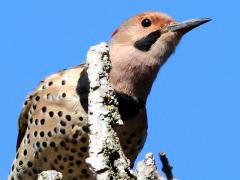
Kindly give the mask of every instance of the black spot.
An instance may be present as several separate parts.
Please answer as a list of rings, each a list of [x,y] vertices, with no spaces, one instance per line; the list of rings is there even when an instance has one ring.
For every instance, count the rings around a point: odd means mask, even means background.
[[[21,166],[23,163],[24,162],[20,160],[19,162],[19,166]]]
[[[131,133],[130,136],[130,138],[132,138],[136,137],[136,133]]]
[[[50,111],[49,114],[50,117],[53,117],[54,116],[54,112],[52,111]]]
[[[70,155],[69,158],[70,161],[73,161],[74,159],[74,157]]]
[[[16,154],[16,159],[18,159],[19,153]]]
[[[34,167],[33,169],[33,173],[36,174],[37,174],[37,171]]]
[[[59,130],[59,128],[55,127],[54,130],[55,133],[57,134]]]
[[[15,168],[13,163],[12,167],[12,171],[14,171],[14,167]]]
[[[40,99],[39,95],[38,97],[37,95],[35,98],[36,101],[39,101]]]
[[[87,151],[87,147],[84,146],[80,148],[82,152],[86,152]]]
[[[29,168],[32,167],[32,162],[30,161],[29,160],[27,164]]]
[[[139,146],[141,144],[142,140],[140,138],[137,142],[137,146]]]
[[[40,142],[37,141],[36,144],[37,147],[40,147]]]
[[[131,156],[132,155],[136,152],[135,151],[133,148],[130,152]]]
[[[39,132],[35,131],[34,132],[34,136],[37,137],[37,133]]]
[[[44,161],[46,163],[48,161],[46,157],[45,156]]]
[[[59,111],[58,114],[59,117],[61,117],[63,113],[62,111]]]
[[[74,171],[72,169],[68,169],[68,172],[71,173]]]
[[[63,134],[63,136],[66,132],[65,129],[61,128],[63,129],[60,129],[61,134]]]
[[[52,135],[51,131],[50,131],[47,133],[50,138]]]
[[[76,163],[79,167],[81,165],[81,161],[79,160],[77,160]]]
[[[30,136],[30,135],[28,132],[27,137],[28,140]]]
[[[40,133],[41,138],[42,137],[44,137],[44,132],[42,130]]]
[[[87,174],[87,170],[86,169],[82,169],[82,171],[80,171],[84,174]]]
[[[62,161],[67,162],[67,158],[66,157],[62,159],[64,160]]]
[[[49,99],[50,99],[51,94],[49,92],[47,95],[46,93],[46,98]]]
[[[77,139],[78,137],[78,133],[77,132],[72,135],[73,137],[73,138]]]
[[[32,124],[33,120],[32,116],[30,119],[30,123]]]
[[[34,105],[32,106],[33,110],[36,110],[36,105]]]
[[[55,164],[58,164],[58,162],[56,158],[54,161]]]
[[[39,158],[39,152],[35,152],[34,154],[34,158],[37,159]],[[39,150],[40,150],[40,149],[39,148]]]
[[[66,84],[66,81],[64,80],[62,80],[61,84],[64,85]]]
[[[64,170],[64,166],[62,165],[60,165],[60,169],[63,170]]]
[[[83,119],[83,117],[79,117],[79,120],[82,121]]]
[[[150,33],[146,36],[139,40],[134,43],[134,47],[141,51],[149,51],[151,47],[157,40],[161,35],[161,34],[160,30],[156,30],[156,31]]]
[[[42,126],[45,122],[45,119],[41,119],[40,122]]]
[[[83,137],[80,139],[82,143],[86,143],[87,139],[84,137]]]
[[[89,81],[88,77],[87,68],[84,68],[80,74],[80,79],[79,77],[78,84],[76,90],[77,93],[80,97],[80,102],[82,106],[86,113],[87,111],[88,113],[88,102],[89,86]]]
[[[65,98],[66,97],[66,93],[62,93],[62,97]]]
[[[28,103],[28,101],[25,101],[24,103],[25,107]]]
[[[48,86],[51,86],[53,83],[51,80],[48,84]]]
[[[69,121],[71,121],[71,116],[70,115],[66,115],[66,119]]]
[[[60,160],[63,158],[61,157],[63,156],[59,155],[56,157]]]
[[[55,147],[55,145],[56,147],[55,142],[51,141],[53,142],[50,142],[50,147]]]
[[[32,176],[32,173],[30,172],[27,174],[30,176]]]
[[[27,150],[25,149],[23,153],[24,156],[28,155],[27,154]]]
[[[45,113],[47,109],[44,105],[42,108],[42,112]]]
[[[87,134],[89,132],[89,128],[87,126],[83,126],[82,128],[84,132],[85,131]]]
[[[61,126],[66,126],[66,122],[62,120],[60,122]]]
[[[60,144],[63,148],[64,147],[66,146],[66,143],[63,141],[61,141]]]
[[[47,147],[47,142],[43,141],[45,142],[42,142],[42,146],[45,147]]]
[[[38,119],[35,119],[35,125],[38,125]]]
[[[129,139],[127,139],[127,144],[131,144],[133,142]]]

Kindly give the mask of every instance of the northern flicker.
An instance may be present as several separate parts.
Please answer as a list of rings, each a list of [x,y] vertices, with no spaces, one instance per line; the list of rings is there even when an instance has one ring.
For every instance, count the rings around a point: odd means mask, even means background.
[[[89,85],[87,71],[87,65],[83,64],[76,67],[61,71],[45,78],[39,85],[32,94],[27,97],[22,111],[19,118],[19,133],[17,141],[17,152],[9,178],[11,180],[32,180],[37,178],[37,174],[45,170],[49,170],[53,169],[63,173],[64,179],[72,180],[83,179],[92,179],[92,173],[88,168],[85,160],[88,156],[88,119],[87,115],[88,107],[88,99]],[[120,26],[113,34],[109,42],[110,58],[112,64],[112,68],[110,72],[110,81],[116,92],[119,103],[119,111],[125,125],[114,127],[120,139],[121,145],[125,154],[130,160],[133,163],[144,144],[147,134],[147,118],[145,106],[147,98],[152,86],[154,80],[160,68],[172,53],[183,35],[192,29],[211,20],[207,18],[191,20],[180,23],[177,22],[167,15],[159,12],[145,12],[129,19]]]

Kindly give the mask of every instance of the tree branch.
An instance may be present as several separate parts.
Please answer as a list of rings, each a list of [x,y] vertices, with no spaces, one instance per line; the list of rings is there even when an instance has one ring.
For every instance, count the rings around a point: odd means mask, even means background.
[[[88,110],[89,130],[90,128],[89,137],[89,157],[86,161],[93,172],[97,180],[120,179],[132,179],[130,171],[130,161],[127,159],[122,150],[119,141],[119,139],[115,131],[113,130],[112,125],[117,123],[122,124],[123,123],[118,112],[117,105],[117,101],[115,97],[115,93],[109,82],[109,78],[108,74],[111,68],[111,64],[109,58],[109,51],[106,43],[101,43],[100,45],[91,47],[89,51],[87,56],[88,70],[88,76],[90,84],[90,91],[88,99]]]

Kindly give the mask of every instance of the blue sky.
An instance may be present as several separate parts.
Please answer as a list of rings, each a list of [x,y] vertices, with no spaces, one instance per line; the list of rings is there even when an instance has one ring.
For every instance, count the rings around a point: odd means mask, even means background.
[[[205,17],[210,17],[214,20],[188,33],[183,39],[175,52],[161,70],[155,82],[147,104],[149,123],[149,134],[144,148],[139,156],[138,161],[148,152],[154,152],[160,170],[161,166],[157,156],[159,151],[165,151],[174,167],[173,171],[175,176],[180,179],[185,180],[240,179],[239,169],[240,155],[240,137],[239,133],[240,121],[240,85],[239,81],[240,71],[239,45],[237,44],[240,40],[239,31],[239,2],[231,0],[227,1],[191,0],[182,1],[172,0],[104,1],[91,0],[85,1],[67,1],[53,0],[31,1],[24,0],[20,1],[0,1],[0,75],[1,79],[0,98],[1,125],[0,136],[0,179],[6,179],[15,153],[15,147],[17,135],[17,120],[26,95],[32,91],[40,81],[47,75],[68,67],[83,63],[89,46],[108,40],[116,27],[127,18],[140,12],[153,10],[166,12],[177,20],[180,21],[192,18]]]

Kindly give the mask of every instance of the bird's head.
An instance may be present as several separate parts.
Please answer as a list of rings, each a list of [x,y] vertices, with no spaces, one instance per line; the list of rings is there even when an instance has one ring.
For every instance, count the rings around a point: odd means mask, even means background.
[[[157,12],[144,12],[146,13],[139,14],[127,20],[116,30],[115,30],[109,43],[110,53],[110,57],[112,64],[112,69],[110,76],[113,86],[119,91],[121,91],[130,95],[134,95],[138,96],[139,94],[146,97],[150,90],[154,80],[160,67],[174,51],[179,41],[184,34],[194,28],[210,20],[208,18],[191,20],[180,23],[177,22],[169,16],[165,14]]]

